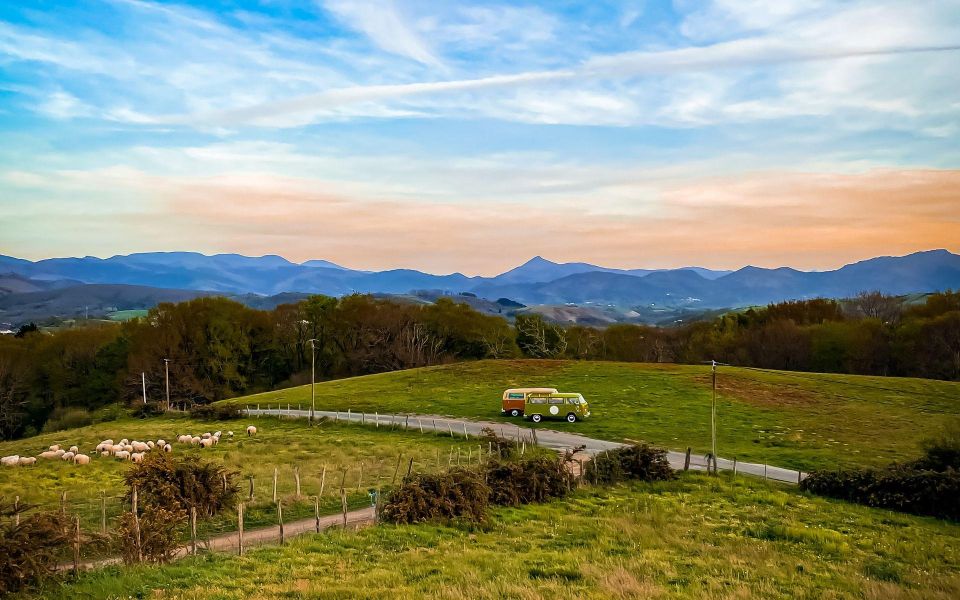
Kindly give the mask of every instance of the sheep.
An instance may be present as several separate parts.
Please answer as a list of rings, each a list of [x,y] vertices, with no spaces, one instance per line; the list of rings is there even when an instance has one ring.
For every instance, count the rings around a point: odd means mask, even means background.
[[[75,455],[75,453],[71,452],[67,452],[60,456],[61,460],[66,461],[72,461]]]
[[[131,460],[135,463],[140,463],[142,462],[144,457],[144,453],[134,453],[130,455],[130,460]]]
[[[177,441],[180,443],[188,444],[192,443],[193,436],[186,434],[178,436]]]
[[[167,442],[163,439],[158,439],[156,442],[156,446],[161,447],[161,448],[167,445]]]
[[[58,448],[55,452],[55,453],[58,458],[63,456],[66,452],[64,449],[60,448]]]
[[[173,452],[172,451],[172,446],[169,444],[165,444],[163,447],[163,451],[167,453]]]
[[[90,456],[83,454],[78,454],[73,457],[73,462],[78,465],[87,465],[90,461]]]
[[[234,436],[234,432],[232,431],[228,431],[227,434],[228,437],[231,438]]]
[[[247,427],[246,431],[248,436],[255,436],[257,432],[257,428],[255,426],[251,425]]]
[[[100,453],[105,450],[106,446],[103,442],[102,442],[95,447],[95,452]]]
[[[133,452],[140,453],[147,451],[151,447],[146,443],[141,442],[137,441],[133,441],[129,449],[132,449]]]
[[[39,454],[39,457],[45,459],[54,459],[58,458],[57,452],[53,451],[49,451],[49,450],[43,452]]]
[[[145,442],[150,450],[154,449],[156,446],[156,444],[153,440]]]
[[[112,454],[108,451],[104,450],[105,451],[101,451],[100,454],[103,457],[108,457]]]
[[[129,444],[129,440],[126,438],[124,438],[119,441],[119,444],[124,446],[128,444]]]
[[[19,465],[23,466],[27,466],[32,465],[36,463],[37,459],[36,457],[29,457],[23,456],[19,458]]]
[[[79,452],[79,448],[75,445],[73,446],[71,446],[68,451],[73,453],[76,454]]]
[[[208,438],[200,440],[199,444],[201,448],[208,448],[212,447],[213,443],[213,441],[211,438]]]
[[[191,444],[194,445],[199,445],[201,441],[201,438],[199,437],[193,437],[191,440]]]
[[[11,455],[4,457],[0,458],[0,463],[4,466],[19,466],[20,455]]]
[[[54,451],[54,452],[62,448],[61,447],[60,445],[52,445],[48,448],[50,451]]]
[[[115,444],[110,446],[109,451],[114,454],[125,450],[124,446],[119,444]]]
[[[202,440],[203,439],[208,439],[213,436],[212,435],[210,432],[206,432],[201,435]]]
[[[124,450],[131,453],[135,451],[133,445],[128,443],[129,444],[124,445]]]
[[[214,431],[213,437],[217,437],[217,438],[221,437],[222,433],[223,432],[219,430],[215,432]]]
[[[115,453],[115,457],[118,459],[125,460],[129,460],[130,456],[131,456],[130,452],[129,452],[125,450],[122,450]]]

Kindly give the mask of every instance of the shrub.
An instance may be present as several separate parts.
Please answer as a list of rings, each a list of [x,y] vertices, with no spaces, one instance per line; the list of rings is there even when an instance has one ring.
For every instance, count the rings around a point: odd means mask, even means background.
[[[510,457],[515,451],[516,445],[513,441],[498,436],[492,428],[488,427],[484,427],[481,431],[478,441],[483,445],[487,445],[493,453],[502,458]]]
[[[892,466],[885,469],[871,469],[836,471],[820,471],[812,473],[801,483],[801,489],[817,494],[875,507],[890,509],[913,514],[960,520],[960,503],[956,502],[960,495],[960,472],[951,468],[941,471],[921,470],[905,466]]]
[[[139,543],[140,551],[138,556],[138,528],[132,512],[125,512],[121,515],[118,527],[114,535],[114,545],[126,564],[133,564],[142,561],[157,563],[169,562],[174,556],[179,546],[179,528],[186,522],[186,512],[178,507],[170,508],[152,505],[146,505],[139,515]]]
[[[71,408],[59,408],[54,411],[43,427],[43,432],[51,432],[82,427],[89,425],[93,423],[93,418],[89,411],[85,409],[77,407]]]
[[[166,407],[165,403],[155,402],[149,402],[145,403],[141,402],[136,402],[131,411],[132,416],[136,418],[148,418],[165,414]]]
[[[924,456],[920,459],[907,465],[912,468],[922,470],[931,470],[941,472],[949,469],[960,470],[960,427],[954,427],[937,438],[926,442]]]
[[[497,505],[513,506],[536,502],[543,502],[552,498],[563,497],[569,492],[575,479],[568,466],[566,457],[535,456],[519,460],[492,460],[487,464],[485,473],[487,484],[490,489],[490,502]]]
[[[12,505],[4,504],[0,506],[0,516],[2,520],[0,527],[0,596],[15,592],[40,580],[51,573],[56,565],[58,553],[62,548],[69,546],[71,538],[68,519],[56,512],[38,512],[22,517],[18,526],[11,517],[14,513]]]
[[[388,494],[384,502],[380,517],[387,522],[405,524],[436,520],[464,519],[480,523],[486,520],[490,494],[490,489],[476,471],[464,469],[454,469],[443,473],[417,475],[404,481],[402,486]]]
[[[629,479],[633,480],[650,481],[670,480],[676,476],[667,459],[667,454],[666,450],[643,444],[634,444],[599,453],[584,465],[584,476],[586,480],[595,483],[614,483]]]
[[[134,464],[124,477],[128,486],[137,486],[139,498],[144,506],[175,508],[188,512],[194,506],[199,517],[209,517],[234,504],[239,493],[237,473],[227,469],[222,465],[193,456],[174,458],[169,454],[161,452],[151,452],[146,455],[141,463]]]
[[[227,404],[195,404],[190,409],[190,417],[199,420],[228,420],[241,418],[242,414],[239,406]]]

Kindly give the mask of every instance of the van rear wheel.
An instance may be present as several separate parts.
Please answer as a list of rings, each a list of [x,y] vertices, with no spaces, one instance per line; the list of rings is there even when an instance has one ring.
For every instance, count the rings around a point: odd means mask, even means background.
[[[540,423],[542,420],[542,416],[539,414],[535,414],[531,416],[531,420],[535,423]]]
[[[570,413],[566,416],[566,420],[570,423],[574,423],[577,421],[577,417],[574,413]]]
[[[520,411],[517,409],[512,409],[509,414],[510,414],[511,417],[517,417],[520,415]]]

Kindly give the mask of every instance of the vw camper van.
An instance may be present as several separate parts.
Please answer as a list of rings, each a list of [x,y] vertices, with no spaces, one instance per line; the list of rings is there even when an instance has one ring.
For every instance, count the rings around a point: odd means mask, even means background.
[[[528,393],[524,408],[524,417],[536,423],[548,418],[563,419],[572,423],[590,416],[589,405],[580,393],[538,393]]]
[[[557,392],[557,388],[514,388],[505,390],[502,397],[502,406],[501,413],[516,417],[523,414],[526,400],[528,395],[532,393],[543,393],[548,394]]]

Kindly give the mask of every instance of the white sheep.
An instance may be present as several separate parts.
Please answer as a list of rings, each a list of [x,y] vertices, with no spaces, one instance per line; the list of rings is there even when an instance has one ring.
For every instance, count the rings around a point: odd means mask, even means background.
[[[106,439],[101,442],[104,446],[111,445],[115,444],[113,439]]]
[[[134,453],[142,453],[150,449],[150,446],[146,443],[141,442],[137,441],[133,441],[130,447]]]
[[[156,446],[161,447],[161,448],[167,445],[167,442],[163,439],[158,439],[156,442]]]
[[[117,453],[125,450],[124,446],[119,444],[115,444],[110,446],[109,450],[112,454],[116,454]]]
[[[213,437],[217,437],[217,438],[221,437],[222,433],[223,432],[219,430],[215,432],[214,431]]]
[[[156,447],[156,443],[152,440],[147,442],[147,445],[150,450],[154,449]]]
[[[232,431],[228,431],[227,434],[228,437],[231,438],[234,436],[234,432]]]
[[[0,464],[7,466],[19,466],[20,455],[11,455],[4,457],[0,458]]]
[[[111,454],[111,452],[104,450],[105,451],[101,451],[100,454],[103,457],[109,457]]]
[[[201,441],[201,438],[199,437],[193,437],[191,440],[191,444],[194,445],[199,445]]]
[[[66,452],[60,456],[61,460],[71,462],[75,455],[75,453],[71,452]]]
[[[73,453],[76,454],[80,451],[79,450],[78,446],[74,445],[75,446],[71,446],[68,451]]]
[[[55,453],[58,458],[63,456],[66,452],[63,448],[58,448],[55,452]]]
[[[19,459],[19,465],[23,466],[27,466],[32,465],[36,463],[37,459],[36,457],[31,457],[21,456]]]
[[[213,436],[212,435],[210,432],[204,432],[200,437],[203,439],[208,439]]]
[[[125,445],[129,444],[129,440],[126,438],[124,438],[119,441],[120,446],[121,445]]]
[[[163,451],[168,453],[172,452],[172,446],[169,444],[165,444],[163,447]]]
[[[115,456],[116,458],[122,460],[127,460],[131,457],[131,453],[125,450],[121,450],[117,452],[116,451]]]
[[[128,443],[129,444],[125,444],[123,448],[124,450],[131,453],[135,451],[133,445]]]
[[[43,452],[39,454],[39,457],[45,459],[54,459],[58,458],[57,452],[53,451],[49,451],[49,450]]]
[[[255,426],[251,425],[247,427],[246,432],[248,436],[255,436],[257,433],[257,429]]]
[[[199,444],[201,448],[208,448],[212,446],[214,442],[211,438],[208,438],[200,440]]]
[[[78,454],[74,456],[73,461],[75,464],[82,465],[87,465],[90,461],[90,456],[83,454]]]
[[[130,455],[130,459],[134,462],[136,463],[140,463],[143,461],[145,454],[143,453],[134,453]]]
[[[61,449],[61,446],[59,445],[52,445],[49,447],[49,451],[53,451],[55,452]]]

